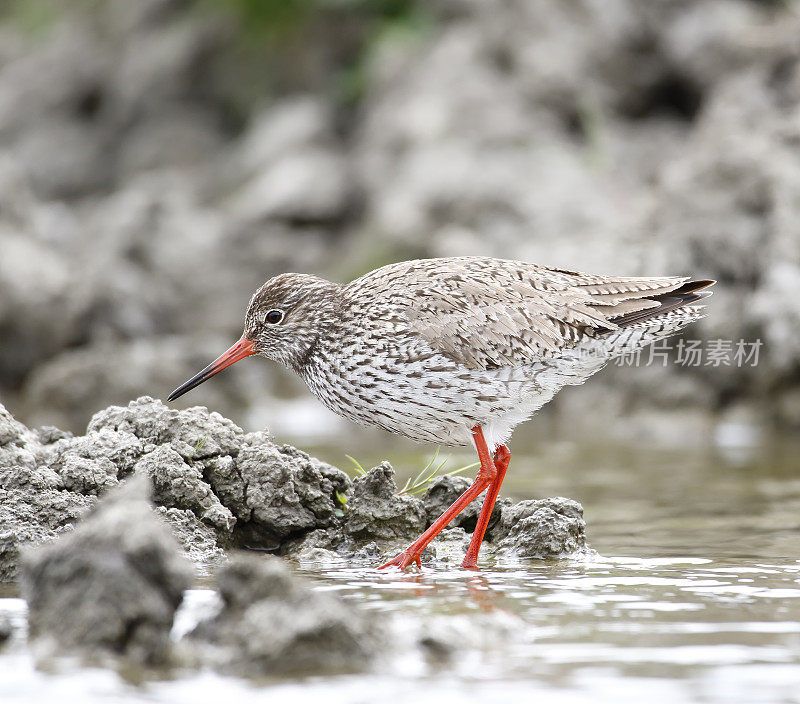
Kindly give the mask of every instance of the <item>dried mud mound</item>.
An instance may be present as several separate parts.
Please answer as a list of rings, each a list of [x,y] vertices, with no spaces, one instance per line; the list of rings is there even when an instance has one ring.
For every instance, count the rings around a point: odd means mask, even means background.
[[[167,527],[157,519],[147,498],[145,479],[128,483],[105,498],[94,513],[79,524],[75,530],[54,543],[25,552],[23,556],[22,591],[29,604],[29,624],[31,637],[49,641],[53,649],[78,649],[84,652],[109,651],[142,663],[155,664],[165,661],[174,614],[193,578],[192,566],[181,554],[177,543]]]
[[[148,480],[142,475],[111,491],[76,528],[53,543],[22,551],[22,592],[28,603],[29,634],[39,653],[49,657],[63,654],[110,662],[125,662],[151,666],[180,663],[190,667],[210,667],[245,676],[355,671],[370,665],[384,643],[378,628],[353,604],[316,589],[293,572],[288,563],[274,556],[233,551],[228,562],[219,568],[215,579],[223,607],[198,623],[188,638],[173,642],[170,636],[177,610],[193,580],[193,571],[166,524],[158,518],[150,500]]]
[[[317,530],[284,545],[283,553],[302,562],[334,561],[338,558],[372,563],[377,559],[387,559],[403,549],[437,518],[439,505],[461,493],[460,487],[467,481],[454,477],[440,477],[421,498],[399,495],[392,467],[386,461],[355,480],[344,520],[329,528]],[[491,553],[502,559],[522,557],[547,558],[591,555],[592,551],[587,545],[585,532],[586,528],[581,505],[571,499],[557,497],[540,500],[513,503],[506,499],[499,502],[493,513],[482,554]],[[470,540],[465,528],[479,511],[482,500],[481,495],[467,509],[463,518],[459,516],[430,545],[422,557],[422,563],[460,564]]]
[[[224,605],[219,614],[197,626],[191,634],[192,641],[202,648],[204,658],[219,668],[250,676],[280,673],[293,674],[352,671],[364,668],[372,661],[380,647],[380,638],[366,613],[335,596],[315,590],[303,579],[294,575],[288,565],[278,558],[236,552],[215,576]]]
[[[389,557],[419,535],[468,485],[466,478],[442,477],[434,481],[422,498],[399,494],[391,465],[385,462],[352,481],[341,471],[293,447],[275,444],[267,432],[246,433],[227,418],[201,407],[176,411],[149,397],[141,397],[124,407],[112,406],[94,415],[84,436],[75,437],[52,428],[31,431],[0,409],[0,581],[16,579],[21,544],[49,542],[74,525],[102,496],[128,478],[140,476],[148,479],[156,512],[166,521],[189,558],[206,571],[232,548],[258,548],[305,560],[365,558],[372,561]],[[579,505],[564,498],[514,504],[505,499],[497,504],[487,537],[506,554],[545,557],[585,552],[585,525]],[[426,560],[453,559],[462,552],[481,505],[478,499],[433,544]]]
[[[20,544],[52,540],[96,503],[97,497],[137,473],[149,477],[158,511],[171,526],[187,553],[198,563],[209,564],[223,557],[225,549],[238,545],[274,549],[291,536],[329,526],[340,505],[336,495],[343,496],[350,486],[350,479],[342,472],[290,446],[277,446],[266,433],[248,433],[220,415],[200,407],[180,411],[169,409],[159,401],[144,396],[125,407],[111,407],[94,415],[84,436],[72,437],[52,430],[37,433],[26,428],[0,408],[0,579],[8,581],[16,578]]]

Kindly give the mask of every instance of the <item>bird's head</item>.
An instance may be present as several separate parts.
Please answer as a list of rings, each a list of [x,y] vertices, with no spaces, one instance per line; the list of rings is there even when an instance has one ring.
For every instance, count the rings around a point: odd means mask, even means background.
[[[262,355],[296,371],[301,370],[325,329],[335,322],[341,289],[339,285],[311,275],[291,273],[274,276],[258,289],[251,299],[245,318],[244,332],[241,338],[217,359],[170,394],[168,400],[172,401],[205,381],[223,369],[245,357],[252,355]]]

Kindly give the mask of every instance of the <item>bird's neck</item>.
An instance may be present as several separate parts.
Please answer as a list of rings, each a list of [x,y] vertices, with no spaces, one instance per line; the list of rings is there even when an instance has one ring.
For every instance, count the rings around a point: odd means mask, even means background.
[[[290,360],[289,368],[300,376],[305,378],[309,370],[314,367],[322,346],[321,341],[337,336],[337,331],[341,318],[341,309],[343,304],[341,286],[334,283],[324,282],[328,285],[315,302],[315,318],[313,332],[309,337],[302,351]]]

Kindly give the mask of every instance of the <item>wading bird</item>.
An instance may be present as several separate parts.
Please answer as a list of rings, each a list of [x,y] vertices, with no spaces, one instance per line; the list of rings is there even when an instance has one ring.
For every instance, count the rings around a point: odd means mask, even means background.
[[[420,555],[433,538],[483,491],[487,493],[462,567],[476,568],[479,549],[511,457],[507,444],[515,426],[528,419],[566,385],[579,385],[615,357],[630,353],[674,333],[703,316],[695,303],[711,293],[703,290],[715,282],[681,277],[620,277],[585,274],[516,261],[479,257],[459,257],[408,261],[381,267],[344,286],[307,274],[286,273],[270,279],[251,297],[241,339],[203,370],[170,394],[170,402],[240,359],[257,354],[279,362],[299,375],[317,398],[331,410],[359,424],[376,426],[416,441],[452,446],[475,445],[481,465],[474,483],[414,543],[382,567],[420,564]]]

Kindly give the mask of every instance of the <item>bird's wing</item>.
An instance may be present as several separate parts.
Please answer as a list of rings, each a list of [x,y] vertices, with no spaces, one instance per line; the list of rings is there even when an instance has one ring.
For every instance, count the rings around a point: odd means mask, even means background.
[[[606,277],[566,271],[521,262],[475,257],[407,261],[397,280],[402,282],[405,315],[412,329],[435,350],[471,369],[491,369],[520,366],[556,356],[583,340],[617,328],[615,319],[661,305],[654,297],[676,289],[687,279],[680,277],[643,278],[639,277]]]

